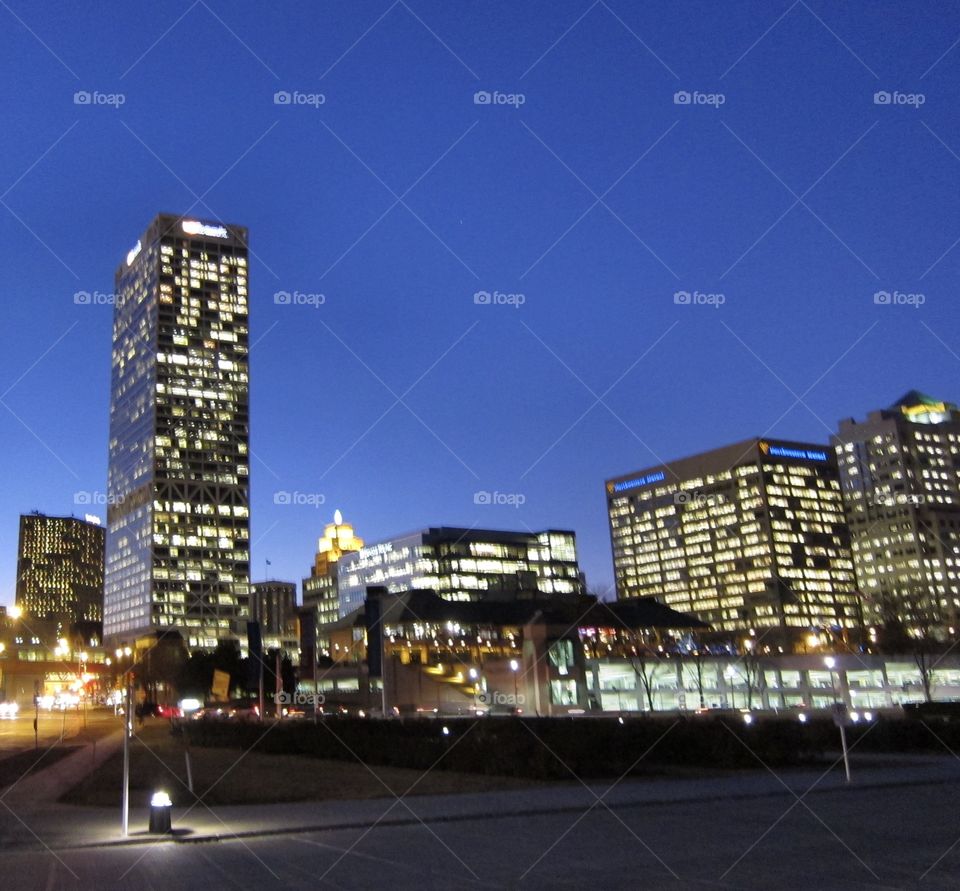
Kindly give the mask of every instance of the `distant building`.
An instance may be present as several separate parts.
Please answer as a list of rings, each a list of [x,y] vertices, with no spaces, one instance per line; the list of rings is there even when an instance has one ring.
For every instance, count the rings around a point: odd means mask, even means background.
[[[342,617],[363,604],[368,586],[382,586],[392,593],[413,589],[434,590],[442,599],[460,601],[481,601],[576,597],[585,592],[577,560],[575,534],[570,531],[515,532],[451,527],[433,527],[365,547],[355,553],[344,555],[339,562],[339,610]]]
[[[956,406],[912,390],[889,408],[870,413],[865,421],[842,420],[832,441],[836,449],[859,586],[864,598],[867,624],[874,626],[898,626],[907,631],[951,636],[960,624],[960,412]]]
[[[34,513],[20,516],[16,590],[16,603],[23,615],[37,618],[58,620],[66,626],[80,622],[101,622],[103,612],[105,529],[97,523],[72,517],[55,517]]]
[[[247,229],[162,214],[156,217],[125,257],[116,272],[111,381],[104,634],[115,643],[129,643],[158,631],[179,630],[190,650],[213,648],[219,639],[234,636],[247,614],[249,591],[249,427]]]
[[[250,619],[259,622],[262,636],[295,636],[296,614],[296,585],[292,582],[270,580],[253,583],[250,600]]]
[[[343,522],[342,514],[337,510],[334,517],[334,522],[325,526],[323,535],[319,538],[315,557],[310,576],[303,580],[303,607],[313,607],[316,611],[318,624],[325,624],[337,620],[339,613],[338,568],[340,559],[345,555],[359,551],[364,545],[363,539],[357,537],[351,524]]]
[[[647,640],[704,627],[700,622],[649,599],[603,603],[590,596],[573,595],[542,600],[449,600],[423,589],[391,593],[372,587],[359,608],[319,632],[332,641],[332,665],[323,669],[315,683],[329,710],[360,708],[388,714],[478,714],[574,715],[598,710],[596,671],[587,664],[598,650],[608,659],[611,653],[632,653]],[[313,680],[301,684],[302,689],[312,690]]]
[[[841,635],[860,628],[861,617],[836,462],[831,448],[822,445],[753,439],[609,480],[606,489],[617,593],[620,598],[653,596],[674,609],[697,616],[720,631],[741,632],[768,629],[771,638],[791,643],[810,631]]]

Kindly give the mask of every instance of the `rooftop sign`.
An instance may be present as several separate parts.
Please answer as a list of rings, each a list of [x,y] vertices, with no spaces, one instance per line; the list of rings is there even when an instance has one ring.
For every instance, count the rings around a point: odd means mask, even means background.
[[[657,471],[633,479],[616,483],[612,485],[611,491],[617,493],[642,486],[652,483],[661,481],[665,479],[665,471]]]
[[[229,231],[224,227],[204,224],[197,221],[185,220],[182,223],[182,228],[184,232],[190,235],[201,235],[210,237],[225,238],[229,238]]]
[[[759,446],[761,453],[773,457],[786,458],[822,462],[826,462],[829,460],[828,453],[824,450],[796,448],[772,444],[765,441],[760,441]]]

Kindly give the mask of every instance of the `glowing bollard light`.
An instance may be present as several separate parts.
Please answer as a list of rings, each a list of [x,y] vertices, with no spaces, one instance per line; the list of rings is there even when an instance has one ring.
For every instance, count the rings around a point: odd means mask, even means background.
[[[153,794],[150,804],[149,833],[154,834],[166,834],[171,832],[171,818],[172,802],[167,792],[160,791]]]

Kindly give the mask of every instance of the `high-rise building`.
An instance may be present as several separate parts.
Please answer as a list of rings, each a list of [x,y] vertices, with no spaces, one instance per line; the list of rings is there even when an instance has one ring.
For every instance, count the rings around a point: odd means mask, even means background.
[[[259,622],[262,637],[284,637],[288,638],[296,636],[296,584],[292,582],[269,580],[252,584],[250,599],[250,619]]]
[[[247,229],[160,214],[128,253],[116,273],[110,413],[108,504],[104,632],[113,638],[124,639],[171,628],[178,629],[191,649],[215,646],[218,639],[236,633],[238,620],[247,615],[249,588],[248,328]]]
[[[314,563],[309,577],[303,579],[303,607],[314,607],[316,613],[315,620],[319,626],[335,621],[339,615],[338,562],[345,554],[356,552],[363,548],[365,541],[355,535],[354,528],[348,523],[344,523],[341,513],[338,509],[334,516],[334,522],[325,526],[323,535],[319,538]]]
[[[433,527],[366,547],[339,560],[339,581],[340,616],[344,616],[363,605],[369,585],[384,587],[390,594],[412,589],[431,590],[446,600],[465,601],[511,600],[579,596],[585,591],[577,560],[575,534],[570,531],[515,532],[447,527]]]
[[[16,603],[23,615],[41,619],[57,620],[66,625],[82,622],[101,622],[103,614],[105,531],[96,518],[55,517],[34,513],[20,516],[16,590]]]
[[[673,609],[695,615],[719,631],[767,630],[771,638],[793,643],[804,634],[821,630],[841,634],[860,627],[861,616],[836,461],[827,446],[753,439],[606,481],[606,487],[617,597],[654,596]]]
[[[913,633],[949,634],[960,622],[960,410],[955,406],[912,390],[889,408],[869,413],[865,421],[842,420],[834,442],[852,538],[854,561],[868,625],[890,627],[891,623]]]

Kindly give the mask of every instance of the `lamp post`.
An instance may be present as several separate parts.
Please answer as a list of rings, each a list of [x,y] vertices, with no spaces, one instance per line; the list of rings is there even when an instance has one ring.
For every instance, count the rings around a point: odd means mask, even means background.
[[[513,674],[515,695],[514,696],[514,707],[516,707],[518,702],[518,680],[519,662],[515,659],[511,659],[509,665]]]

